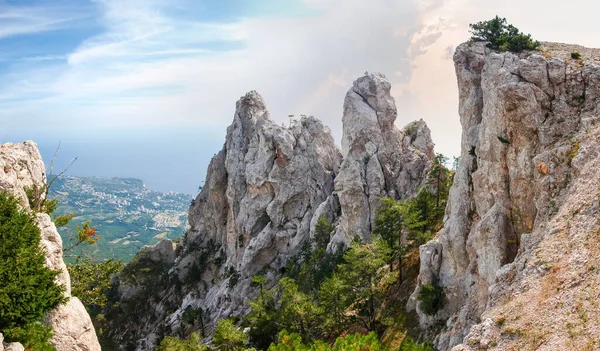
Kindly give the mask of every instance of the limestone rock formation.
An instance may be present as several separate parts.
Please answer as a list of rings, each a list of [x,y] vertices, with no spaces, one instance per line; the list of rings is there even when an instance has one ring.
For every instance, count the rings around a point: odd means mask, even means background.
[[[303,117],[288,128],[278,125],[271,120],[263,99],[257,92],[252,91],[241,98],[237,103],[232,125],[228,129],[224,147],[210,162],[203,190],[192,203],[188,217],[189,227],[178,254],[169,265],[170,258],[164,261],[168,267],[168,276],[179,281],[179,289],[170,285],[156,295],[156,315],[142,327],[138,325],[131,326],[132,333],[143,339],[137,344],[140,349],[149,349],[163,336],[162,331],[182,329],[181,316],[187,308],[202,309],[204,321],[209,331],[216,319],[244,315],[247,311],[246,302],[257,294],[257,289],[250,285],[252,276],[260,271],[266,274],[272,284],[280,277],[289,259],[296,256],[310,237],[311,230],[320,214],[335,219],[328,211],[336,211],[339,206],[333,192],[334,175],[338,173],[342,157],[328,128],[314,117]],[[155,256],[170,256],[175,250],[169,240],[156,245],[170,246],[167,255],[157,247],[145,248],[138,256],[139,262]],[[122,281],[119,290],[133,300],[143,289]]]
[[[462,127],[461,157],[446,211],[445,225],[438,238],[420,247],[421,263],[418,285],[409,308],[416,308],[423,327],[446,324],[436,339],[439,350],[449,350],[457,344],[455,350],[514,350],[531,349],[544,350],[573,349],[573,345],[592,345],[598,338],[597,332],[585,326],[598,323],[599,314],[582,311],[589,308],[586,296],[596,296],[597,275],[588,273],[598,260],[593,237],[597,230],[599,166],[598,123],[600,116],[600,67],[585,61],[573,60],[562,51],[553,51],[554,44],[545,44],[541,53],[499,53],[486,48],[484,42],[459,45],[454,56],[460,99],[459,111]],[[420,287],[426,284],[442,286],[445,293],[444,307],[433,316],[427,316],[420,309],[416,297]],[[585,320],[574,321],[568,312],[575,309],[585,314]]]
[[[416,190],[423,186],[434,158],[433,145],[428,127],[422,120],[411,123],[402,130],[398,130],[394,124],[397,117],[397,112],[394,100],[390,93],[391,83],[380,73],[366,74],[355,81],[352,88],[347,93],[344,104],[342,145],[344,156],[344,160],[335,182],[335,188],[342,210],[341,224],[335,238],[348,243],[355,235],[368,242],[373,226],[374,214],[382,197],[390,197],[396,199],[403,199],[415,194]]]
[[[237,101],[233,122],[228,129],[224,148],[211,160],[202,192],[191,204],[188,218],[189,228],[180,247],[176,249],[170,241],[157,244],[168,247],[168,256],[156,246],[142,249],[135,264],[163,273],[162,278],[150,277],[152,284],[162,281],[169,282],[152,292],[138,279],[120,278],[121,301],[126,305],[136,302],[140,295],[151,296],[153,315],[140,315],[141,322],[125,326],[131,339],[121,343],[135,342],[138,349],[150,349],[167,334],[190,331],[189,326],[182,322],[184,312],[202,310],[203,327],[210,331],[216,319],[243,315],[249,312],[247,302],[258,294],[258,288],[251,286],[251,277],[258,273],[265,274],[271,287],[278,282],[290,261],[295,264],[302,246],[311,243],[319,216],[340,228],[331,239],[330,246],[344,245],[355,232],[365,240],[370,240],[370,222],[381,197],[406,198],[424,183],[433,157],[433,146],[429,130],[423,121],[413,122],[401,131],[394,126],[396,111],[390,92],[390,84],[381,74],[369,74],[357,80],[347,96],[344,109],[344,162],[329,130],[315,117],[303,117],[288,127],[276,125],[270,118],[262,97],[253,90]],[[166,265],[164,270],[157,269],[158,262],[150,257],[169,256],[177,250],[173,265],[170,258],[161,262]]]
[[[90,318],[84,307],[76,297],[71,297],[70,278],[65,264],[62,258],[62,240],[50,218],[47,214],[38,214],[37,218],[41,234],[41,244],[46,252],[46,265],[50,268],[60,272],[57,278],[58,283],[64,285],[66,289],[65,294],[69,299],[67,303],[50,312],[44,319],[45,323],[53,328],[54,338],[50,341],[59,351],[92,351],[101,350]],[[34,185],[40,188],[44,185],[46,178],[45,167],[35,143],[28,141],[22,144],[6,144],[0,145],[0,190],[5,191],[21,199],[21,205],[25,208],[30,208],[24,188]]]

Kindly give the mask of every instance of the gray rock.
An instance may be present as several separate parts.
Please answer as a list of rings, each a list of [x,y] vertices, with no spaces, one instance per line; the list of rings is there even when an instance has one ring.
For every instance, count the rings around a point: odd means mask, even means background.
[[[63,259],[62,240],[48,214],[37,213],[38,226],[41,232],[41,245],[46,253],[46,265],[51,269],[58,270],[57,283],[65,286],[65,294],[69,299],[67,303],[50,312],[44,319],[47,325],[53,328],[54,338],[50,341],[59,351],[77,351],[81,350],[94,351],[100,350],[100,348],[92,322],[84,307],[78,299],[71,297],[70,277]],[[21,205],[25,208],[29,208],[29,203],[23,188],[34,185],[41,189],[46,181],[45,167],[35,142],[28,141],[22,144],[6,144],[0,145],[0,191],[5,191],[21,199]],[[5,350],[23,350],[22,345],[13,343],[6,347]]]
[[[333,251],[347,244],[351,236],[358,235],[364,240],[369,240],[372,219],[381,197],[407,198],[422,185],[431,166],[433,147],[429,129],[423,121],[413,122],[401,131],[395,127],[396,108],[390,93],[390,84],[381,74],[371,74],[358,79],[348,94],[344,106],[344,161],[327,127],[314,117],[303,117],[288,128],[277,125],[270,118],[262,97],[253,90],[237,101],[233,122],[228,129],[224,148],[211,160],[203,190],[190,206],[188,230],[169,274],[189,283],[180,291],[166,289],[153,299],[161,302],[152,306],[153,316],[127,331],[138,339],[138,350],[151,349],[157,342],[158,330],[168,328],[173,332],[187,328],[179,319],[188,306],[203,309],[208,332],[213,327],[216,319],[243,315],[248,312],[247,300],[257,297],[259,290],[251,285],[251,277],[261,271],[269,280],[267,288],[277,283],[290,260],[297,264],[301,248],[313,239],[318,218],[323,216],[336,228],[327,249]],[[135,295],[137,288],[121,281],[119,289],[124,299]],[[157,248],[145,248],[146,252],[155,252]]]
[[[342,215],[339,228],[335,236],[336,242],[349,242],[355,235],[365,241],[369,241],[376,209],[380,206],[380,198],[387,197],[402,199],[414,195],[415,191],[423,186],[434,156],[430,131],[422,120],[410,124],[400,131],[394,125],[397,115],[395,103],[390,94],[391,84],[382,74],[377,73],[365,75],[356,80],[346,96],[344,104],[343,125],[343,137],[342,142],[344,157],[339,174],[336,178],[335,185],[336,194],[339,198]]]
[[[445,224],[438,239],[421,247],[421,268],[417,287],[407,308],[416,308],[423,328],[445,322],[446,327],[435,339],[440,350],[448,350],[460,343],[455,350],[485,349],[490,348],[491,333],[497,333],[486,318],[482,324],[477,324],[491,307],[501,303],[508,293],[519,289],[510,287],[525,265],[535,243],[529,233],[546,232],[549,219],[560,206],[560,198],[570,179],[577,174],[576,165],[582,155],[568,156],[574,148],[571,138],[600,120],[597,100],[589,97],[590,92],[598,91],[600,84],[596,78],[600,72],[600,66],[584,65],[528,53],[498,53],[486,48],[484,43],[460,44],[454,56],[459,92],[459,111],[462,127],[461,157],[447,207]],[[423,284],[435,284],[444,288],[446,299],[445,307],[433,318],[421,312],[415,298]],[[479,348],[473,348],[477,341]]]
[[[164,263],[170,265],[174,263],[176,257],[177,249],[177,244],[169,239],[164,239],[159,242],[155,244],[142,247],[138,253],[138,256],[142,257],[156,263]]]
[[[4,350],[5,351],[24,351],[25,349],[23,345],[19,343],[13,342],[14,343],[9,343],[5,345]]]

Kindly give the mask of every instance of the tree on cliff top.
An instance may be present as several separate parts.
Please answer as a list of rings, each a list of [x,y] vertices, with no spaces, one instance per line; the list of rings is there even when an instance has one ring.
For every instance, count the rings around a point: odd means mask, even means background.
[[[524,34],[511,24],[507,24],[507,19],[498,16],[488,21],[484,21],[474,24],[470,24],[471,41],[485,41],[490,42],[486,45],[490,48],[503,51],[519,52],[525,50],[534,50],[541,46],[539,42],[533,40],[530,34]]]

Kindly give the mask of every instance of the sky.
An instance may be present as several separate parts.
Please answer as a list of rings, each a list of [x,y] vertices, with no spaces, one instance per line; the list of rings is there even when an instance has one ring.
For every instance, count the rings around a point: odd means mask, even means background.
[[[78,156],[68,174],[84,176],[121,176],[142,178],[151,189],[195,193],[203,181],[209,160],[223,146],[226,128],[232,121],[236,101],[249,90],[257,90],[264,98],[274,121],[285,122],[289,114],[315,115],[329,126],[339,145],[344,94],[364,71],[384,73],[390,81],[398,109],[398,128],[422,117],[430,127],[437,151],[450,156],[460,154],[460,131],[457,92],[452,55],[455,47],[469,38],[468,24],[499,15],[538,40],[573,43],[600,48],[596,23],[600,5],[591,0],[570,4],[553,0],[157,0],[0,0],[0,143],[36,140],[46,161],[50,160],[60,141],[61,150],[55,164],[56,172]]]

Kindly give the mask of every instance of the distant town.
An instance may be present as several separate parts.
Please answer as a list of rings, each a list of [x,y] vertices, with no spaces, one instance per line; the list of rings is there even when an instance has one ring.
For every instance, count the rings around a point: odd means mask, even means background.
[[[95,226],[101,238],[98,243],[90,247],[78,247],[72,255],[78,255],[84,250],[87,255],[95,259],[114,258],[129,261],[142,246],[153,244],[164,238],[174,239],[183,236],[187,223],[187,211],[192,199],[191,195],[171,192],[165,193],[147,189],[143,181],[135,178],[109,178],[64,176],[53,182],[50,195],[60,200],[56,215],[76,212],[76,216],[69,227],[59,228],[65,247],[69,247],[70,238],[75,231],[75,226],[87,221],[91,221],[91,225]]]

